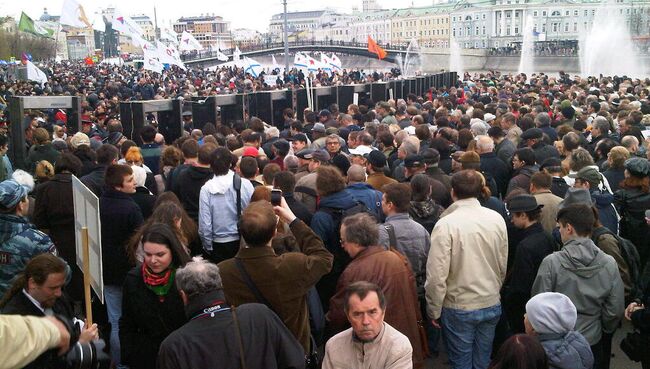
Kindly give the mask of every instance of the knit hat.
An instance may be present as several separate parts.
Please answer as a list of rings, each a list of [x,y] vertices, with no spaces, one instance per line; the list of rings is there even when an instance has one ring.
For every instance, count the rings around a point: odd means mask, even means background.
[[[82,145],[85,145],[90,146],[90,140],[87,135],[81,132],[76,132],[73,136],[70,141],[70,143],[73,149],[75,149]]]
[[[561,293],[551,292],[545,292],[537,295],[531,298],[526,305],[526,310],[527,318],[535,331],[540,334],[563,334],[568,332],[574,330],[577,318],[577,311],[575,306],[569,298]]]
[[[142,187],[144,187],[146,180],[147,175],[145,169],[141,167],[136,165],[132,165],[131,167],[133,171],[134,178],[137,186]]]
[[[27,188],[23,186],[16,181],[12,179],[6,180],[0,183],[0,204],[5,208],[10,209],[17,205],[21,200],[27,196],[28,192]]]

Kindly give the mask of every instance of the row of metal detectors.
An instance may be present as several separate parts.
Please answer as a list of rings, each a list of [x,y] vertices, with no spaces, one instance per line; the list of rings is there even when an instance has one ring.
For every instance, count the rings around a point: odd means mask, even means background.
[[[140,144],[140,131],[148,122],[147,117],[155,112],[159,132],[164,135],[167,144],[182,136],[183,126],[182,114],[188,111],[192,113],[193,128],[201,129],[207,123],[230,125],[247,117],[257,117],[271,125],[280,126],[284,123],[283,112],[287,107],[296,111],[298,120],[302,120],[304,109],[311,107],[315,111],[326,109],[332,104],[337,104],[344,112],[351,103],[365,104],[394,99],[405,99],[410,93],[422,96],[433,88],[438,89],[455,85],[457,80],[457,75],[454,71],[386,82],[323,87],[315,87],[308,90],[304,89],[265,91],[204,97],[193,97],[191,101],[175,99],[119,102],[120,119],[125,136]],[[81,129],[81,97],[62,96],[48,97],[26,96],[10,98],[9,105],[10,122],[23,122],[23,124],[10,124],[11,143],[9,153],[12,162],[18,168],[24,168],[27,155],[25,140],[25,124],[26,112],[33,110],[64,109],[67,114],[67,128],[69,137]]]

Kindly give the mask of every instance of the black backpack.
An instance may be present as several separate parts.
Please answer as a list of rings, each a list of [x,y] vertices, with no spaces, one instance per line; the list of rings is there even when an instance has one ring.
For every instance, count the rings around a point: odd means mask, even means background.
[[[630,294],[630,298],[633,299],[641,296],[643,292],[641,277],[641,266],[640,257],[635,245],[630,240],[621,237],[615,234],[605,227],[599,227],[592,232],[592,241],[597,244],[597,239],[603,235],[610,234],[616,238],[621,254],[627,265],[631,279],[632,287]]]

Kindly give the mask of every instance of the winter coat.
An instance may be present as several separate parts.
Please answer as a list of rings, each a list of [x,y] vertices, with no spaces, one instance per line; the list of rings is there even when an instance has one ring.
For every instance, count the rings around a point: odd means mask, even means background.
[[[428,200],[419,202],[413,201],[410,202],[409,215],[412,219],[424,227],[429,235],[431,233],[440,216],[444,210],[444,208],[436,203],[433,199],[428,199]]]
[[[107,167],[105,166],[96,166],[92,171],[80,178],[83,184],[87,187],[99,198],[102,194],[104,190],[105,182],[105,175]]]
[[[500,143],[495,146],[495,152],[498,158],[501,159],[509,168],[512,164],[512,159],[516,150],[515,144],[507,138],[504,138]]]
[[[313,231],[300,220],[296,220],[290,224],[291,231],[300,247],[300,252],[290,252],[277,256],[271,247],[250,247],[240,249],[235,257],[241,261],[250,277],[264,298],[271,304],[272,308],[301,344],[307,354],[310,350],[310,328],[306,297],[308,292],[322,276],[330,271],[333,257],[324,247],[323,243]],[[236,306],[248,303],[261,302],[256,299],[255,295],[247,285],[236,264],[235,258],[219,263],[220,272],[227,301]]]
[[[569,297],[576,307],[578,314],[576,329],[586,338],[590,345],[596,345],[601,339],[602,333],[612,333],[617,327],[624,313],[624,288],[615,259],[601,251],[589,238],[574,238],[565,243],[562,249],[546,257],[540,266],[532,290],[532,295],[544,292],[559,292]]]
[[[149,189],[145,187],[138,186],[135,193],[130,195],[134,202],[137,204],[141,211],[142,215],[145,220],[149,218],[153,214],[153,209],[156,199],[156,197],[150,193]]]
[[[43,145],[35,145],[30,148],[26,161],[28,167],[30,172],[33,173],[36,167],[36,164],[40,161],[45,160],[54,166],[56,162],[61,155],[61,153],[55,149],[51,143],[48,143]]]
[[[639,251],[642,264],[647,260],[650,253],[650,228],[645,221],[645,211],[650,209],[650,193],[644,193],[637,189],[622,189],[617,191],[614,198],[615,204],[621,217],[620,224],[620,235],[634,243]]]
[[[283,193],[283,197],[284,197],[287,204],[293,213],[306,224],[311,224],[313,214],[309,212],[309,211],[305,205],[299,201],[294,198],[294,193]]]
[[[177,176],[170,190],[176,194],[187,213],[191,217],[196,221],[198,221],[199,206],[199,199],[202,186],[215,175],[210,168],[206,168],[194,166],[190,166],[185,170],[181,171]]]
[[[55,175],[52,179],[40,185],[36,195],[33,220],[34,224],[40,229],[48,229],[50,237],[57,247],[58,253],[69,265],[76,264],[76,243],[74,225],[75,220],[74,215],[72,182],[70,173],[60,173]]]
[[[388,177],[382,172],[374,172],[376,173],[369,174],[367,178],[366,183],[373,187],[376,190],[381,191],[381,189],[384,185],[398,182],[395,179]]]
[[[614,199],[613,195],[605,191],[595,190],[597,191],[591,191],[591,197],[594,202],[599,214],[599,219],[602,224],[615,234],[618,234],[618,218],[616,210],[613,205]]]
[[[143,218],[142,213],[139,207],[129,195],[112,189],[105,189],[100,200],[100,213],[102,244],[103,272],[104,284],[109,285],[122,286],[125,277],[131,268],[125,247],[127,242],[134,232],[143,222]]]
[[[159,349],[162,342],[168,335],[185,324],[187,320],[184,313],[184,305],[174,283],[162,302],[146,285],[143,279],[141,265],[131,268],[123,282],[122,314],[119,323],[119,329],[121,353],[121,362],[133,369],[145,369],[155,367]]]
[[[524,190],[528,193],[530,188],[530,179],[533,175],[539,171],[537,166],[528,165],[519,169],[509,182],[506,193],[510,193],[514,189],[518,187]]]
[[[22,272],[30,259],[39,254],[47,252],[57,255],[57,249],[49,236],[39,230],[25,218],[14,214],[0,214],[0,296],[4,295],[11,285],[15,277]]]
[[[625,168],[617,169],[610,168],[601,173],[607,180],[611,188],[614,193],[619,190],[620,184],[624,179]]]
[[[492,152],[488,153],[480,154],[480,171],[488,174],[495,180],[498,192],[491,194],[496,197],[504,196],[510,179],[510,170],[508,165],[507,165]]]
[[[356,201],[359,201],[365,204],[368,209],[375,215],[377,219],[383,219],[382,204],[382,197],[383,195],[381,191],[376,190],[370,185],[366,183],[355,183],[350,185],[346,188],[349,193],[354,197]]]
[[[547,355],[549,362],[550,369],[593,369],[594,359],[589,342],[578,332],[574,331],[570,331],[564,335],[556,334],[541,334],[537,336]]]

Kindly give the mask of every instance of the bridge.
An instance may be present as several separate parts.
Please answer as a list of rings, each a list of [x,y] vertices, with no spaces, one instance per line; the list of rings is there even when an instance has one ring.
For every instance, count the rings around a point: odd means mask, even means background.
[[[369,52],[367,43],[349,42],[327,41],[298,40],[298,41],[289,42],[289,52],[298,52],[317,51],[331,53],[355,55],[363,56],[371,58],[377,58],[376,54]],[[274,54],[284,53],[284,43],[281,42],[277,43],[266,43],[239,48],[242,56],[253,57]],[[218,51],[199,51],[182,55],[181,57],[185,64],[194,65],[221,62],[217,59]],[[389,62],[396,63],[396,59],[399,54],[404,54],[407,50],[407,45],[394,45],[386,44],[380,46],[387,52],[387,56],[383,60]],[[221,50],[228,57],[228,61],[232,61],[234,49]]]

